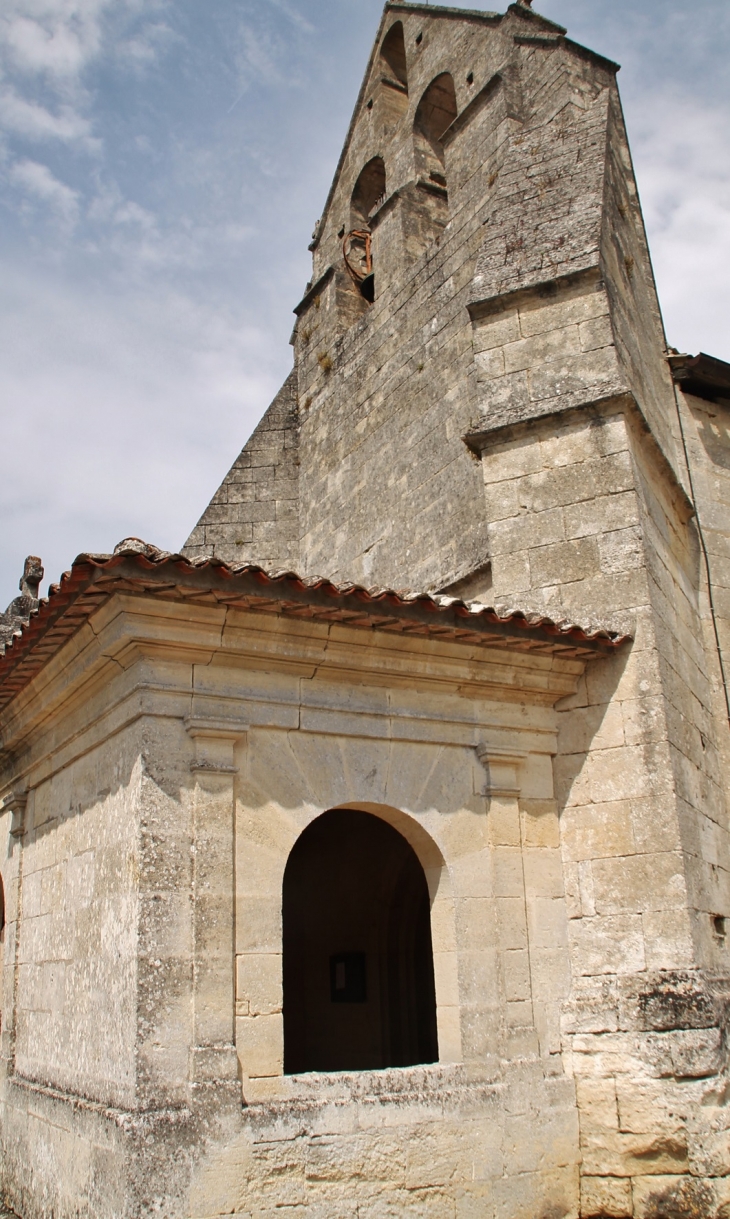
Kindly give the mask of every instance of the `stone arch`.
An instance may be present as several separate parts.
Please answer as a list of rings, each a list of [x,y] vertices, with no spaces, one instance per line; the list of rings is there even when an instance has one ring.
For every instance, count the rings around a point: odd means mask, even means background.
[[[417,852],[388,817],[354,807],[332,809],[315,818],[300,835],[288,857],[282,884],[284,1016],[284,1071],[288,1074],[316,1071],[377,1069],[431,1063],[438,1060],[436,1005],[429,887]]]
[[[385,84],[397,84],[403,87],[407,94],[408,86],[408,76],[404,32],[402,21],[397,21],[390,27],[381,44],[380,57],[380,64]]]
[[[453,78],[450,73],[446,72],[437,76],[426,89],[417,107],[414,124],[417,159],[417,169],[421,172],[442,179],[445,186],[445,158],[442,137],[457,115],[456,93]]]
[[[455,903],[451,873],[441,850],[434,839],[415,817],[392,805],[376,802],[360,801],[352,804],[344,803],[338,807],[357,808],[384,819],[404,837],[416,854],[425,874],[431,905],[431,936],[434,972],[439,1063],[461,1062],[462,1052]]]
[[[373,302],[375,294],[375,274],[372,255],[371,218],[380,201],[384,199],[386,191],[386,173],[383,158],[377,155],[365,164],[356,181],[351,196],[349,230],[343,240],[343,256],[348,275],[362,299],[369,304]]]

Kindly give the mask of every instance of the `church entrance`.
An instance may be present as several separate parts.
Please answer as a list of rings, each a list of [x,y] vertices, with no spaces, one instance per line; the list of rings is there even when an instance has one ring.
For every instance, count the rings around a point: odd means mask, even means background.
[[[355,810],[334,810],[321,815],[300,836],[287,861],[283,886],[284,1072],[363,1070],[434,1062],[438,1058],[435,997],[429,899],[425,875],[415,852],[402,835],[377,816]]]

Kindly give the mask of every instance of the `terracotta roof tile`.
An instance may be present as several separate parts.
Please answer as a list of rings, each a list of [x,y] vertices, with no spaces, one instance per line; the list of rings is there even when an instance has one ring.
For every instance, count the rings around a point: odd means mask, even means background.
[[[362,627],[447,638],[471,644],[588,657],[612,652],[629,638],[606,629],[586,629],[574,623],[516,609],[463,601],[455,597],[381,588],[368,588],[348,581],[338,585],[323,577],[302,577],[291,571],[268,571],[254,564],[230,565],[217,558],[194,559],[161,550],[138,539],[128,537],[110,554],[81,553],[58,583],[53,585],[20,633],[9,642],[0,658],[0,708],[4,707],[112,594],[123,592],[149,595],[169,600],[193,600]]]

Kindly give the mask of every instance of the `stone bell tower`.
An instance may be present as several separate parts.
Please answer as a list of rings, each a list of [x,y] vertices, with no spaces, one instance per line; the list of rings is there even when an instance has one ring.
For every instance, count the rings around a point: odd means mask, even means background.
[[[502,15],[395,1],[387,4],[329,196],[312,239],[313,276],[295,310],[294,369],[186,543],[185,551],[374,585],[443,593],[624,630],[635,640],[628,659],[600,662],[575,695],[558,705],[561,737],[553,761],[573,983],[564,1014],[562,1051],[577,1081],[585,1215],[725,1214],[729,1163],[723,1077],[730,875],[727,811],[729,633],[718,583],[728,535],[706,498],[728,460],[727,426],[705,421],[705,407],[726,415],[730,394],[727,364],[668,356],[613,63],[570,40],[565,30],[518,2]]]

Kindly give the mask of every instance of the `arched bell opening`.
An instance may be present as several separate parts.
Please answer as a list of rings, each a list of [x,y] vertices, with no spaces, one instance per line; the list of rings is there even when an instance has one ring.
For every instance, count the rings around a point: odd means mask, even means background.
[[[363,168],[355,184],[351,198],[349,230],[343,239],[343,257],[348,277],[364,301],[369,304],[375,300],[375,275],[372,253],[371,218],[374,212],[386,196],[386,177],[384,161],[379,156],[370,160]]]
[[[442,73],[434,79],[424,93],[417,107],[413,129],[415,169],[415,183],[408,193],[407,209],[404,208],[403,228],[407,255],[411,260],[419,257],[434,241],[438,241],[448,221],[448,200],[445,152],[442,137],[456,117],[456,97],[453,79],[449,73]]]
[[[408,76],[404,32],[402,21],[397,21],[390,27],[381,44],[380,63],[384,81],[401,86],[407,94],[408,88]]]
[[[438,1058],[434,972],[429,896],[425,873],[413,848],[397,830],[376,815],[352,809],[337,809],[319,816],[302,834],[289,855],[283,883],[284,1073],[377,1069],[433,1062]]]
[[[419,175],[445,188],[447,184],[445,173],[445,157],[442,137],[457,115],[457,108],[454,82],[450,73],[442,73],[433,80],[424,93],[417,108],[414,124],[414,135],[416,158],[416,168]]]
[[[402,22],[396,21],[387,32],[381,45],[379,61],[380,75],[377,96],[376,119],[381,123],[385,133],[390,134],[397,128],[408,111],[408,76],[404,32]]]

